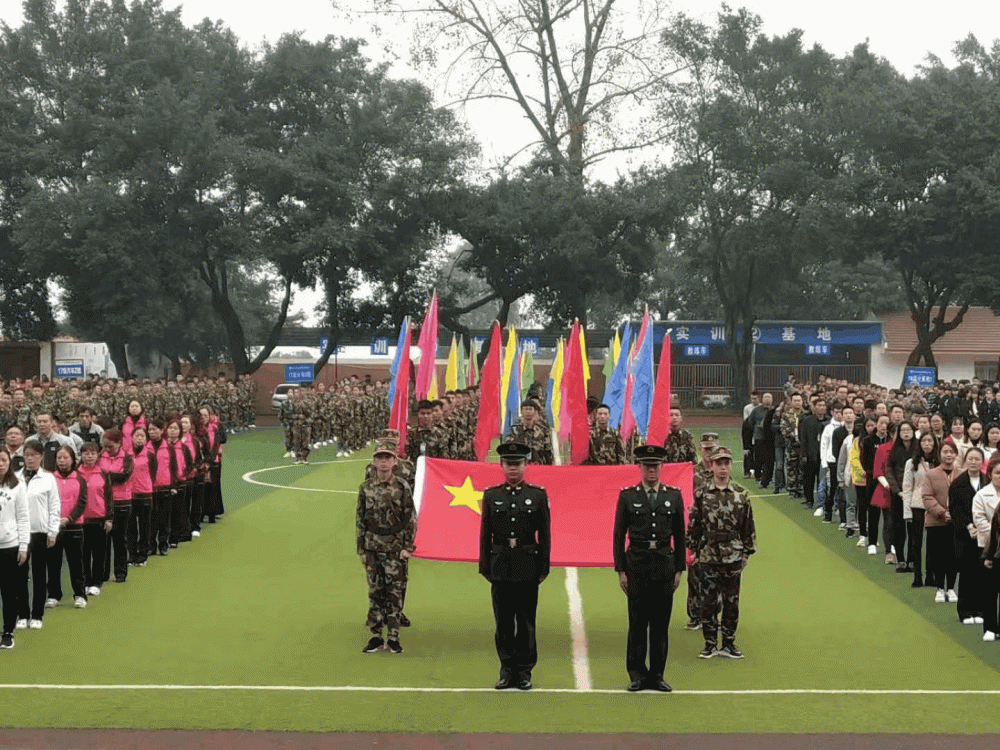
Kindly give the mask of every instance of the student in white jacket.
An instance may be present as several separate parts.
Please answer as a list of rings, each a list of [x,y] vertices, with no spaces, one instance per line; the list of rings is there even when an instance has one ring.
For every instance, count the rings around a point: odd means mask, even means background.
[[[58,488],[53,474],[41,468],[43,449],[38,442],[29,440],[24,446],[24,467],[18,474],[18,479],[24,481],[30,521],[29,565],[22,566],[22,583],[19,594],[17,628],[41,629],[44,607],[47,596],[47,548],[54,546],[59,530],[61,504]],[[28,589],[29,568],[32,581],[32,594],[30,600]]]
[[[24,483],[20,481],[12,470],[10,455],[0,450],[0,598],[2,602],[2,632],[0,636],[0,648],[11,650],[14,646],[13,634],[17,617],[17,603],[21,572],[18,567],[24,565],[27,559],[30,536],[30,522]]]
[[[985,563],[987,556],[985,552],[990,543],[991,524],[1000,501],[1000,457],[994,456],[988,465],[987,473],[990,483],[982,487],[973,498],[972,511],[978,546]],[[982,592],[984,617],[983,630],[983,640],[988,642],[996,640],[1000,635],[1000,622],[998,622],[998,601],[1000,601],[1000,587],[998,587],[997,571],[993,569],[994,560],[990,564],[986,573],[984,591]]]

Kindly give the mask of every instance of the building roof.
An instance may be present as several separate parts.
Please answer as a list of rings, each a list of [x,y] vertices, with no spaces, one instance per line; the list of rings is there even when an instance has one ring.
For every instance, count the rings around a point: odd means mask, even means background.
[[[933,343],[932,348],[935,355],[980,355],[988,359],[995,359],[1000,351],[1000,319],[987,307],[970,307],[960,325]],[[908,311],[878,315],[882,321],[886,352],[894,354],[909,354],[917,345],[916,327]],[[946,311],[945,321],[951,321],[961,308],[955,306],[949,306]]]

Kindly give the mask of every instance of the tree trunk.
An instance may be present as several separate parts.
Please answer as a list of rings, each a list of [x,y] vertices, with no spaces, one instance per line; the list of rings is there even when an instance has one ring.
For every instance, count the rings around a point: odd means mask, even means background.
[[[247,354],[244,329],[228,297],[228,279],[224,261],[218,265],[206,256],[199,269],[200,275],[210,289],[213,308],[226,328],[229,351],[235,373],[238,375],[249,371],[249,362]]]
[[[126,337],[122,335],[111,335],[106,342],[109,352],[109,356],[116,370],[119,379],[127,379],[132,377],[128,363],[126,353]]]
[[[329,340],[326,350],[321,352],[320,357],[314,367],[314,377],[317,377],[328,362],[331,353],[336,351],[341,333],[339,321],[339,298],[341,286],[341,280],[333,261],[331,260],[324,275],[324,284],[326,289],[328,313],[328,321],[327,333]]]
[[[279,342],[281,333],[287,318],[291,295],[292,281],[289,276],[285,281],[285,287],[279,315],[262,349],[254,359],[249,363],[245,373],[252,374],[256,372],[271,354]],[[237,376],[244,373],[236,372]]]

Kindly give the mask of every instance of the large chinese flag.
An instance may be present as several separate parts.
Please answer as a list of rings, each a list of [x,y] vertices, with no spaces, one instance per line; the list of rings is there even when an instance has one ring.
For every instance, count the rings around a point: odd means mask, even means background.
[[[570,567],[613,567],[612,543],[614,518],[619,491],[626,486],[637,484],[641,479],[638,465],[606,466],[550,466],[528,465],[524,480],[546,488],[550,500],[552,540],[551,565]],[[418,461],[415,491],[419,517],[415,556],[426,559],[467,562],[477,562],[482,495],[486,488],[504,482],[500,464],[448,460],[422,457]],[[691,464],[665,464],[661,471],[661,482],[681,488],[686,508],[692,503],[693,468]]]

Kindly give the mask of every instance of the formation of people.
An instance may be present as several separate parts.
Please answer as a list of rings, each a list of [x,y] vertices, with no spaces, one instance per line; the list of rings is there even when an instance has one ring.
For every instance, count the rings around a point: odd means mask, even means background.
[[[934,588],[933,602],[954,605],[961,624],[982,627],[982,641],[993,642],[1000,638],[1000,572],[998,568],[1000,540],[1000,406],[992,383],[941,383],[929,390],[916,387],[893,390],[823,378],[816,384],[795,383],[791,377],[780,403],[775,404],[772,394],[756,394],[744,410],[743,440],[746,472],[763,488],[773,485],[775,494],[786,491],[825,523],[838,522],[848,540],[857,537],[857,546],[901,574],[910,574],[912,588]]]
[[[131,569],[145,567],[151,557],[164,555],[201,535],[202,522],[214,523],[224,512],[221,488],[222,455],[227,433],[211,405],[204,403],[188,413],[174,408],[171,402],[154,402],[158,411],[149,411],[137,397],[126,401],[126,416],[119,421],[85,402],[77,405],[76,419],[71,426],[45,401],[34,397],[30,403],[34,430],[26,437],[20,417],[6,426],[4,450],[0,450],[0,595],[3,621],[0,648],[13,649],[17,630],[42,630],[46,613],[63,605],[62,573],[64,561],[68,569],[73,608],[85,609],[108,581],[126,584]]]

